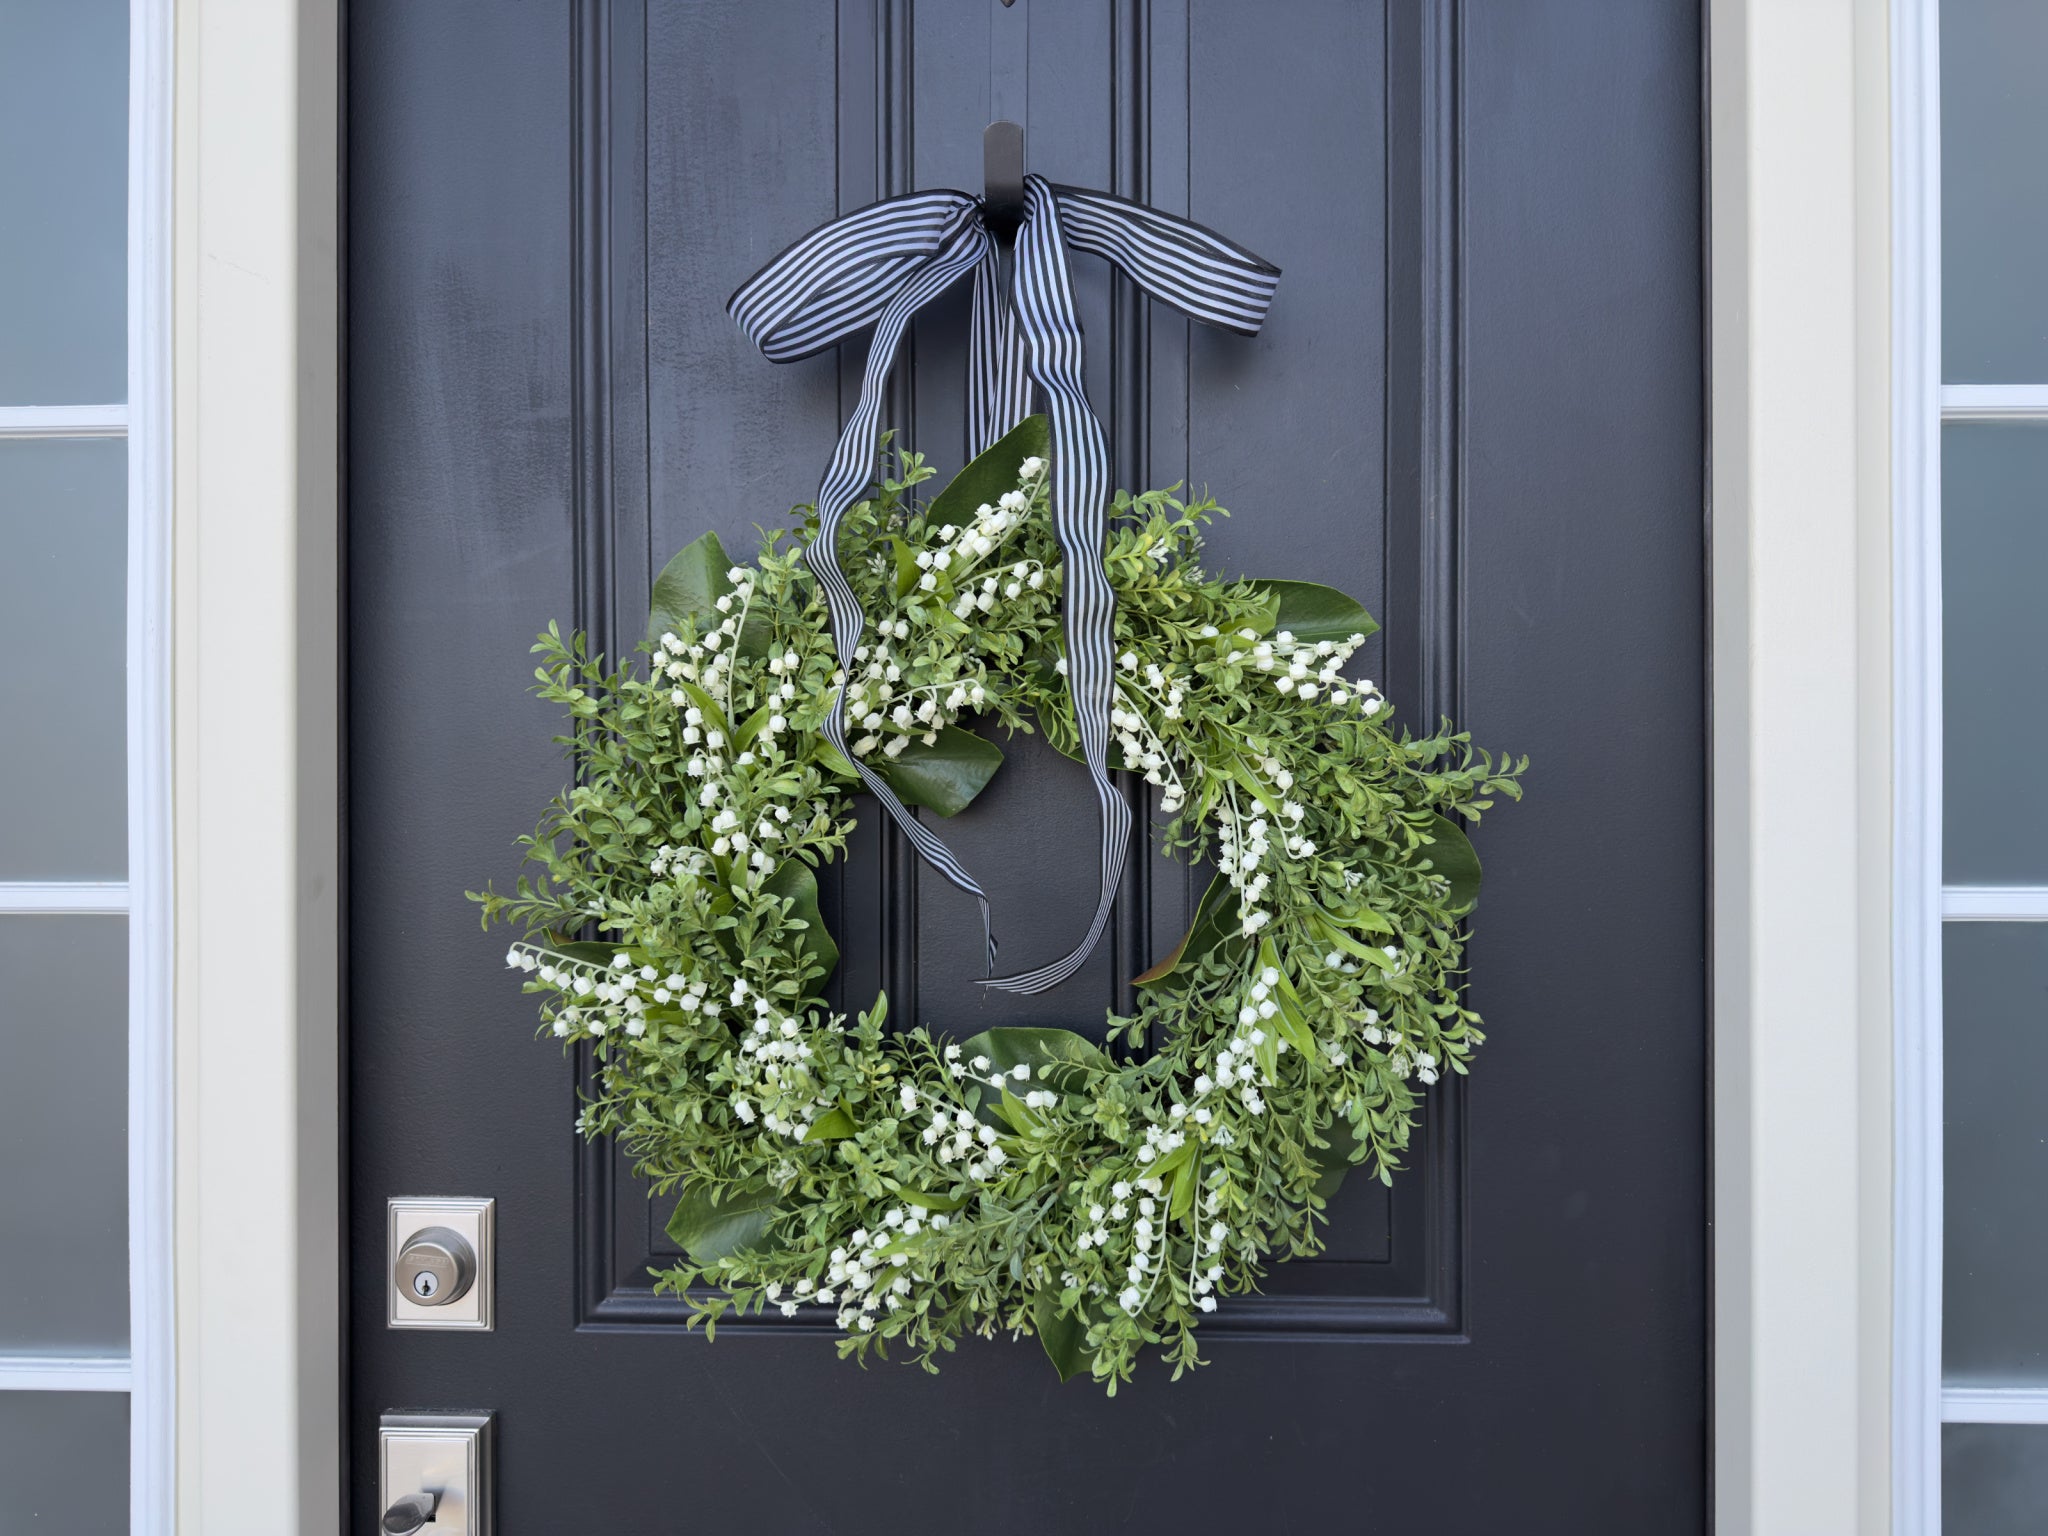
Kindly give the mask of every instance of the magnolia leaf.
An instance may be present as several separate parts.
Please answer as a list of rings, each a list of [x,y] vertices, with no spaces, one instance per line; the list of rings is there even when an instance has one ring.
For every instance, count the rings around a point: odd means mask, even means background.
[[[716,606],[717,599],[734,589],[726,573],[733,565],[715,532],[708,531],[676,553],[654,581],[647,638],[657,641],[663,632],[680,632],[693,621],[701,631],[715,626],[722,619]]]
[[[964,1196],[939,1196],[905,1188],[897,1191],[898,1195],[904,1202],[926,1210],[947,1213],[961,1209],[967,1203]]]
[[[629,952],[625,946],[597,941],[574,941],[565,939],[551,932],[547,936],[547,948],[571,960],[603,969],[611,969],[615,955]]]
[[[1359,1144],[1351,1122],[1340,1110],[1320,1133],[1328,1144],[1321,1148],[1308,1148],[1311,1160],[1320,1166],[1323,1171],[1314,1191],[1326,1201],[1334,1197],[1349,1170],[1354,1166]]]
[[[656,642],[664,632],[680,632],[693,621],[700,634],[715,628],[725,617],[716,606],[719,599],[735,591],[727,573],[733,566],[715,532],[708,531],[675,554],[655,580],[651,598],[648,639]],[[772,641],[772,625],[765,614],[751,613],[740,634],[738,649],[752,656],[765,655]]]
[[[850,1115],[843,1106],[835,1106],[832,1110],[812,1123],[802,1140],[809,1144],[847,1138],[855,1135],[858,1129]]]
[[[755,1182],[724,1190],[722,1199],[714,1202],[711,1193],[695,1183],[686,1185],[666,1227],[669,1237],[685,1250],[696,1265],[707,1266],[722,1258],[748,1250],[765,1251],[772,1245],[768,1240],[768,1227],[779,1206],[779,1193],[765,1182]]]
[[[989,448],[972,460],[924,509],[928,526],[956,526],[971,523],[981,505],[994,505],[1002,494],[1018,488],[1019,469],[1025,457],[1049,458],[1049,423],[1044,415],[1032,415],[1017,425]]]
[[[1177,1172],[1171,1180],[1168,1207],[1168,1220],[1179,1220],[1187,1217],[1192,1209],[1194,1196],[1198,1181],[1198,1165],[1191,1163],[1187,1167]]]
[[[1455,911],[1469,911],[1476,903],[1480,894],[1482,871],[1477,853],[1464,831],[1455,823],[1440,815],[1432,815],[1428,830],[1432,841],[1410,854],[1410,861],[1419,864],[1427,862],[1433,872],[1449,881],[1447,904]]]
[[[1311,929],[1320,940],[1357,959],[1374,965],[1382,972],[1388,971],[1393,962],[1383,948],[1375,948],[1356,939],[1340,924],[1319,908],[1320,917],[1311,915],[1310,922]]]
[[[1034,1329],[1063,1383],[1077,1375],[1091,1370],[1091,1358],[1084,1347],[1089,1324],[1083,1314],[1061,1310],[1059,1290],[1048,1287],[1039,1289],[1032,1300]]]
[[[1069,1030],[1043,1027],[997,1027],[960,1041],[960,1059],[968,1064],[982,1120],[1000,1127],[1008,1122],[1000,1116],[1000,1097],[985,1086],[985,1080],[999,1073],[1026,1092],[1041,1085],[1067,1091],[1086,1078],[1089,1071],[1113,1072],[1114,1066],[1100,1046]],[[1012,1070],[1021,1065],[1029,1068],[1028,1079],[1014,1079]],[[987,1068],[974,1068],[973,1063],[979,1057],[988,1060]]]
[[[1237,894],[1220,874],[1215,876],[1201,899],[1189,931],[1171,954],[1134,979],[1134,985],[1153,985],[1184,969],[1191,970],[1204,955],[1220,947],[1233,958],[1245,945]]]
[[[780,864],[762,887],[766,892],[789,902],[788,917],[806,924],[801,941],[809,966],[817,970],[821,979],[830,975],[838,963],[839,951],[822,918],[816,881],[810,867],[799,859],[791,858]]]
[[[1342,643],[1354,635],[1370,636],[1381,627],[1361,604],[1335,588],[1311,582],[1280,580],[1256,580],[1250,583],[1275,598],[1273,632],[1288,631],[1296,644],[1312,644],[1326,640]]]
[[[887,542],[891,546],[896,576],[895,587],[895,596],[900,600],[910,595],[917,587],[923,573],[916,563],[915,557],[907,542],[899,537],[892,536]]]
[[[994,743],[959,726],[949,725],[938,731],[932,745],[913,738],[903,752],[892,759],[878,752],[866,758],[905,804],[927,807],[945,818],[957,814],[974,800],[1004,761],[1002,750]]]

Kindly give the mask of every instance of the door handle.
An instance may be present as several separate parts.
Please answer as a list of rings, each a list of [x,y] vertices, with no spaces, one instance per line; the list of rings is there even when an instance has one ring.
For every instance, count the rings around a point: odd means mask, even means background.
[[[379,1528],[385,1536],[491,1536],[493,1525],[491,1504],[493,1420],[489,1413],[388,1413],[381,1416],[379,1427],[379,1504],[383,1512]]]
[[[382,1519],[382,1530],[389,1536],[410,1536],[419,1531],[433,1518],[439,1496],[429,1493],[412,1493],[399,1498],[385,1512]]]

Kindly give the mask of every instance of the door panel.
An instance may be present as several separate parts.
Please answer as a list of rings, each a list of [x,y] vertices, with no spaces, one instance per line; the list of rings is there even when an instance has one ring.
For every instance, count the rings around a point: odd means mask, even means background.
[[[352,1418],[357,1526],[372,1518],[376,1413],[389,1407],[496,1407],[502,1531],[562,1532],[593,1507],[624,1529],[749,1531],[1231,1529],[1246,1522],[1473,1531],[1698,1530],[1704,1521],[1704,922],[1698,11],[1688,4],[1116,3],[1099,0],[454,3],[355,0],[350,13],[349,159]],[[577,1067],[531,1039],[532,1017],[460,892],[515,873],[512,843],[567,772],[546,711],[526,697],[525,643],[554,617],[629,647],[659,562],[709,527],[737,554],[812,494],[856,385],[861,348],[779,368],[759,359],[722,312],[731,288],[790,239],[839,211],[918,186],[975,187],[994,88],[1021,94],[1033,169],[1203,219],[1282,266],[1281,298],[1260,338],[1221,337],[1145,304],[1092,257],[1074,261],[1092,392],[1125,484],[1204,484],[1235,512],[1210,541],[1223,569],[1336,581],[1384,619],[1367,667],[1413,721],[1451,711],[1484,742],[1531,753],[1530,800],[1482,829],[1490,885],[1471,950],[1473,994],[1490,1025],[1473,1084],[1439,1088],[1408,1170],[1391,1192],[1348,1180],[1323,1257],[1276,1267],[1267,1295],[1229,1301],[1203,1334],[1212,1365],[1175,1385],[1154,1369],[1113,1400],[1054,1378],[1034,1343],[967,1343],[940,1374],[844,1364],[808,1319],[748,1321],[707,1345],[648,1284],[665,1214],[610,1152],[571,1135]],[[824,895],[844,952],[840,997],[961,1033],[1021,1021],[1098,1031],[1135,973],[1180,936],[1199,885],[1181,864],[1135,857],[1111,937],[1074,981],[1035,1000],[982,994],[973,906],[919,871],[885,818],[869,815]],[[1057,954],[1092,893],[1079,861],[1034,856],[1094,835],[1085,777],[1028,739],[947,838],[990,887],[1008,960]],[[383,1202],[399,1193],[498,1198],[498,1330],[486,1336],[385,1331]],[[884,416],[945,471],[962,459],[965,289],[919,317]]]

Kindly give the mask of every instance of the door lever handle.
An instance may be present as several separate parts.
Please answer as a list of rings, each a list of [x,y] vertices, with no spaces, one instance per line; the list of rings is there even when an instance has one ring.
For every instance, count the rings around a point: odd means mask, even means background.
[[[382,1530],[389,1536],[410,1536],[419,1531],[433,1518],[438,1501],[438,1495],[427,1493],[412,1493],[397,1499],[383,1515]]]

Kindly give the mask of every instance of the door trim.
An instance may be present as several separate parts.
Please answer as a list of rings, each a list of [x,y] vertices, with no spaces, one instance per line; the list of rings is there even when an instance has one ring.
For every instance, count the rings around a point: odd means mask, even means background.
[[[1715,0],[1709,7],[1710,282],[1713,985],[1714,1482],[1717,1532],[1885,1531],[1890,1528],[1891,1022],[1889,7],[1866,0]],[[1835,775],[1816,796],[1813,764]]]
[[[339,1530],[343,1318],[340,1227],[339,929],[338,272],[339,21],[337,0],[250,5],[227,0],[175,0],[173,37],[171,663],[174,951],[176,1479],[179,1530],[212,1536]]]

